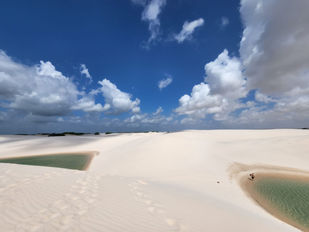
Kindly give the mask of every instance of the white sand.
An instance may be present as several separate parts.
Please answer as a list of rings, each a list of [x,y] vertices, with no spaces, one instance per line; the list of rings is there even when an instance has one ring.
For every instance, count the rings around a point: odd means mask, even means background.
[[[250,171],[260,170],[267,165],[293,168],[309,171],[309,130],[216,130],[212,131],[188,131],[173,133],[121,134],[117,135],[49,137],[35,136],[0,136],[0,158],[14,156],[35,155],[48,153],[98,151],[99,155],[93,159],[88,171],[77,171],[64,169],[10,164],[0,164],[0,231],[130,231],[135,232],[142,231],[191,231],[195,232],[216,231],[298,231],[295,228],[275,218],[261,208],[243,192],[238,183],[238,177]]]

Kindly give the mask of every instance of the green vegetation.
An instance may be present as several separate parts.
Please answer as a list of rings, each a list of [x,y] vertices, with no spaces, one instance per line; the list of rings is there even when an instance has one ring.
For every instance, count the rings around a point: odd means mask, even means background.
[[[49,133],[51,134],[47,133],[43,133],[43,135],[48,135],[48,137],[58,136],[73,135],[79,136],[81,135],[85,135],[85,133],[75,132],[64,132],[62,133]]]
[[[59,133],[46,133],[28,134],[15,134],[18,135],[42,135],[50,137],[62,136],[71,135],[79,136],[84,135],[88,135],[92,134],[96,135],[100,135],[100,132],[91,133],[75,132],[63,132]],[[143,133],[156,132],[160,132],[158,131],[132,131],[130,132],[126,131],[114,132],[109,131],[105,132],[106,135],[116,133]]]
[[[47,135],[49,136],[47,137],[52,137],[61,136],[65,136],[65,133],[52,133]]]
[[[83,154],[57,154],[53,155],[33,156],[24,157],[0,159],[0,163],[10,163],[26,165],[42,166],[55,167],[71,169],[84,170],[87,166],[90,161],[91,161],[92,157],[91,155]]]
[[[255,181],[254,188],[265,200],[268,204],[276,209],[280,212],[286,217],[297,223],[301,227],[309,229],[309,181],[294,180],[275,177],[271,177],[267,178],[263,178],[259,180]]]
[[[71,135],[79,136],[84,135],[88,135],[92,134],[96,135],[100,135],[100,132],[91,133],[77,132],[63,132],[59,133],[46,133],[28,134],[15,134],[18,135],[42,135],[50,137],[62,136]],[[127,132],[129,131],[124,131],[114,132],[108,131],[104,133],[108,135],[108,134],[119,133],[141,133],[158,132],[160,131],[135,131]]]

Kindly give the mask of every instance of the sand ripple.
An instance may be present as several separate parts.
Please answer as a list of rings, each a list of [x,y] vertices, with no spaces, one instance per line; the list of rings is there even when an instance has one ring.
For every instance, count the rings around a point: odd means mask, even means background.
[[[100,175],[96,173],[67,170],[55,168],[24,166],[17,166],[13,164],[0,164],[0,171],[0,215],[1,231],[8,231],[117,231],[182,231],[176,220],[168,217],[165,212],[164,207],[154,201],[148,196],[143,193],[140,187],[148,184],[140,180],[134,180],[121,177],[105,175]]]

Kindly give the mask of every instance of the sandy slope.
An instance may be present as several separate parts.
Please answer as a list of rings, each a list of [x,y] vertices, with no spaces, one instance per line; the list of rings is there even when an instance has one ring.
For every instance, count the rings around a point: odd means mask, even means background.
[[[156,232],[167,231],[297,231],[296,229],[278,220],[256,205],[241,189],[237,181],[239,174],[261,169],[266,165],[295,168],[309,171],[309,130],[257,130],[253,131],[235,130],[219,130],[217,131],[189,131],[169,133],[125,134],[120,135],[48,137],[32,136],[0,136],[0,157],[18,156],[50,153],[82,151],[99,151],[99,155],[95,157],[88,171],[77,171],[53,168],[17,165],[11,164],[0,164],[0,219],[1,231],[151,231]]]

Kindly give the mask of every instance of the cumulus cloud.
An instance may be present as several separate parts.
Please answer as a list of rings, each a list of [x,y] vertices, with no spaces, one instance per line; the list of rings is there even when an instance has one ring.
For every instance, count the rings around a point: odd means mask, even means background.
[[[220,106],[222,104],[219,99],[218,96],[211,95],[209,85],[205,83],[201,83],[199,84],[194,86],[190,95],[186,95],[182,96],[179,100],[179,105],[180,105],[176,110],[176,112],[182,115],[185,115],[197,118],[203,118],[208,113],[216,113],[220,111],[221,111]]]
[[[55,68],[51,62],[40,61],[40,64],[33,66],[26,66],[13,60],[4,52],[0,50],[0,100],[4,108],[17,110],[34,115],[43,116],[59,116],[68,114],[72,109],[77,108],[88,111],[92,107],[93,111],[95,108],[100,111],[100,104],[95,104],[94,100],[89,98],[85,99],[82,93],[80,93],[74,83]],[[87,109],[83,108],[81,102],[87,102]]]
[[[161,91],[164,87],[165,88],[172,83],[173,80],[172,77],[168,77],[164,79],[163,79],[158,82],[158,87]]]
[[[204,19],[200,18],[190,22],[186,21],[183,25],[182,29],[179,33],[174,36],[174,38],[178,43],[182,43],[186,40],[188,40],[192,39],[192,35],[194,32],[196,28],[201,27],[204,23]]]
[[[260,91],[256,91],[255,94],[255,99],[256,101],[264,103],[275,102],[275,100],[268,96],[259,92]]]
[[[159,130],[157,129],[165,130],[168,128],[176,126],[178,123],[174,118],[173,116],[165,116],[161,114],[163,111],[162,107],[158,107],[158,109],[154,112],[150,114],[145,113],[143,114],[135,114],[128,118],[124,121],[129,127],[136,128],[143,128],[153,130]]]
[[[241,112],[237,118],[235,117],[225,122],[226,125],[235,127],[264,128],[298,128],[307,127],[308,123],[308,119],[309,109],[308,107],[309,99],[307,96],[300,96],[297,98],[282,98],[274,104],[274,106],[270,108],[266,105],[255,105],[246,109]]]
[[[137,97],[135,100],[131,100],[131,95],[118,89],[117,86],[108,80],[106,79],[102,79],[104,80],[98,82],[101,86],[99,90],[102,94],[104,98],[105,102],[103,109],[106,113],[114,114],[118,114],[131,111],[131,112],[136,113],[140,112],[140,106],[139,108],[140,101]]]
[[[98,103],[96,104],[93,98],[94,97],[88,96],[84,96],[84,97],[79,99],[76,103],[77,104],[73,105],[71,109],[74,110],[81,110],[87,112],[103,112],[104,110],[104,109],[100,103]]]
[[[209,122],[221,123],[226,127],[257,127],[303,127],[308,126],[309,104],[309,45],[309,29],[307,25],[308,19],[309,2],[304,0],[295,1],[285,0],[241,0],[240,12],[244,28],[239,51],[241,57],[231,57],[226,49],[214,60],[205,65],[205,79],[200,83],[193,86],[191,93],[183,95],[179,100],[179,106],[174,110],[179,115],[185,116],[182,121],[185,125],[203,122],[199,126]],[[69,113],[73,110],[81,110],[85,112],[104,112],[108,114],[118,114],[124,112],[133,112],[127,120],[106,120],[105,124],[98,119],[94,127],[96,129],[98,124],[105,126],[115,124],[120,125],[121,129],[127,125],[139,128],[156,128],[160,125],[176,125],[177,121],[175,116],[165,117],[162,113],[162,108],[158,108],[155,112],[147,114],[140,113],[140,99],[132,99],[131,95],[120,90],[110,81],[106,79],[99,82],[100,88],[92,90],[87,94],[79,91],[76,85],[66,76],[55,68],[53,64],[48,61],[32,66],[24,65],[13,60],[0,50],[0,107],[6,111],[0,111],[1,128],[9,131],[12,123],[2,123],[8,120],[15,123],[17,115],[21,112],[28,114],[17,124],[22,127],[28,127],[25,122],[41,122],[52,121],[58,123],[67,119]],[[160,15],[167,0],[130,0],[135,4],[143,6],[142,20],[149,24],[150,35],[148,44],[158,39],[160,32]],[[174,39],[181,43],[191,38],[196,28],[204,24],[199,19],[184,24],[181,32]],[[95,102],[95,97],[101,93],[105,101],[105,106]],[[83,122],[86,118],[76,117],[71,117],[72,123]],[[89,117],[87,122],[92,123],[94,119]],[[222,19],[222,27],[228,23]],[[81,74],[88,78],[87,74],[88,70]],[[81,66],[81,71],[88,68]],[[166,85],[163,81],[162,88]]]
[[[308,12],[309,8],[309,2],[305,1],[273,0],[268,1],[262,0],[252,0],[254,1],[242,0],[240,11],[245,28],[243,34],[240,51],[243,62],[246,68],[245,74],[248,76],[248,83],[250,88],[257,88],[263,93],[271,95],[282,95],[296,88],[304,89],[308,89],[309,85],[309,81],[308,77],[309,71],[308,65],[309,61],[309,48],[308,44],[309,38],[309,30],[308,26],[309,16]],[[284,14],[288,11],[288,15]]]
[[[222,120],[226,119],[227,115],[234,110],[243,106],[243,105],[238,102],[239,98],[245,97],[247,93],[245,86],[246,82],[242,74],[240,61],[235,57],[230,57],[227,50],[224,50],[217,58],[217,59],[205,65],[205,72],[206,74],[205,81],[193,87],[191,94],[182,96],[179,100],[179,106],[175,111],[179,114],[188,116],[197,119],[203,118],[208,114],[213,114],[217,120]]]
[[[85,64],[81,64],[80,67],[80,71],[83,76],[84,74],[84,76],[92,81],[92,78],[90,74],[88,69]]]
[[[308,9],[309,11],[309,1],[304,1],[272,0],[268,1],[264,0],[242,0],[240,11],[242,18],[244,29],[240,49],[240,53],[248,83],[248,89],[259,89],[255,96],[256,100],[267,103],[271,101],[275,103],[274,107],[262,111],[257,108],[253,108],[242,113],[247,117],[253,119],[258,115],[266,122],[273,121],[281,116],[281,120],[285,120],[286,125],[291,125],[291,122],[296,120],[304,122],[304,118],[308,115],[309,105],[309,101],[308,97],[309,91],[309,49],[308,45],[309,37],[309,29],[307,23],[309,20]],[[284,12],[289,12],[287,16]]]
[[[77,87],[72,80],[56,69],[54,65],[48,61],[41,61],[38,65],[28,66],[15,61],[4,52],[0,50],[0,120],[2,133],[20,133],[69,130],[98,130],[98,124],[105,130],[107,128],[121,130],[128,128],[123,120],[102,119],[102,112],[106,114],[119,114],[125,112],[131,112],[134,114],[140,114],[139,99],[132,100],[131,95],[118,89],[116,85],[105,79],[99,82],[100,87],[92,90],[88,93],[84,91],[79,91]],[[103,107],[100,103],[96,103],[95,99],[101,93],[106,103]],[[75,116],[71,113],[75,111],[81,111],[86,113],[79,116]],[[116,122],[118,126],[113,126]]]
[[[309,5],[309,1],[269,0],[242,0],[240,10],[242,20],[244,27],[243,34],[240,45],[240,58],[230,58],[226,50],[214,61],[205,65],[206,78],[204,82],[194,86],[190,95],[185,95],[179,99],[179,106],[175,112],[188,117],[182,119],[184,123],[194,122],[196,118],[200,119],[210,115],[216,120],[222,120],[223,125],[231,127],[297,127],[306,126],[309,122],[308,116],[309,112],[309,55],[309,49],[308,45],[309,37],[309,29],[307,25]],[[249,91],[255,91],[254,100],[246,98]],[[284,12],[289,12],[288,17]]]
[[[144,9],[142,13],[142,20],[148,23],[148,27],[150,34],[150,36],[148,40],[145,45],[145,48],[149,47],[149,45],[157,39],[160,33],[160,23],[159,16],[163,8],[166,4],[166,0],[130,0],[135,4],[140,5],[144,7]]]
[[[239,59],[235,57],[229,57],[228,51],[225,49],[217,58],[215,61],[210,62],[205,65],[205,69],[206,75],[205,81],[208,82],[211,89],[211,94],[217,94],[235,99],[243,97],[246,95],[246,91],[245,87],[246,81],[242,74],[242,68],[241,63]]]

